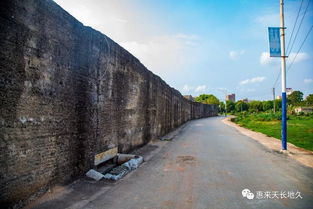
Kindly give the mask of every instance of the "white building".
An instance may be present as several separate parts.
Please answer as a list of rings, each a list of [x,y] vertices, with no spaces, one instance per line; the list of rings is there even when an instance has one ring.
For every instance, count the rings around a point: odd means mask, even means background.
[[[286,88],[286,94],[287,96],[291,94],[293,91],[293,89],[291,88]]]

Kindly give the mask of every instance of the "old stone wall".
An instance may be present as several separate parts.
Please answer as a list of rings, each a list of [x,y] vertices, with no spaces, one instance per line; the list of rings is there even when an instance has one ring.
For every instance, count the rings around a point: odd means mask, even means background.
[[[188,101],[176,90],[168,86],[163,80],[146,69],[136,58],[105,35],[89,27],[84,26],[51,0],[1,0],[0,5],[0,116],[0,204],[5,207],[29,199],[31,195],[45,190],[51,185],[68,182],[92,167],[95,155],[113,147],[118,147],[118,152],[127,152],[171,131],[188,120],[216,115],[217,107]]]

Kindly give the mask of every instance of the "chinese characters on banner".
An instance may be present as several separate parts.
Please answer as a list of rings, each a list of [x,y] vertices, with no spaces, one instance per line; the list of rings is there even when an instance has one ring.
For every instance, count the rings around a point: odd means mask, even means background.
[[[269,38],[270,56],[271,57],[281,57],[281,53],[280,36],[280,28],[278,27],[270,27],[268,28]]]

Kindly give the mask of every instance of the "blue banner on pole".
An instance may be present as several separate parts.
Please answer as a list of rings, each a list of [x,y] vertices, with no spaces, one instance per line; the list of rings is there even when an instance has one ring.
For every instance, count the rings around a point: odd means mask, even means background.
[[[270,27],[268,28],[269,38],[270,56],[271,57],[281,57],[281,52],[280,35],[280,28],[278,27]]]

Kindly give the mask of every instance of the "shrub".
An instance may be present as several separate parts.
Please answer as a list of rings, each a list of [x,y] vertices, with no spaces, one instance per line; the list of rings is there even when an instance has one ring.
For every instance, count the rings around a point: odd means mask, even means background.
[[[256,115],[255,118],[256,120],[261,121],[274,121],[281,120],[282,115],[281,112],[277,112],[279,113],[261,113]]]

